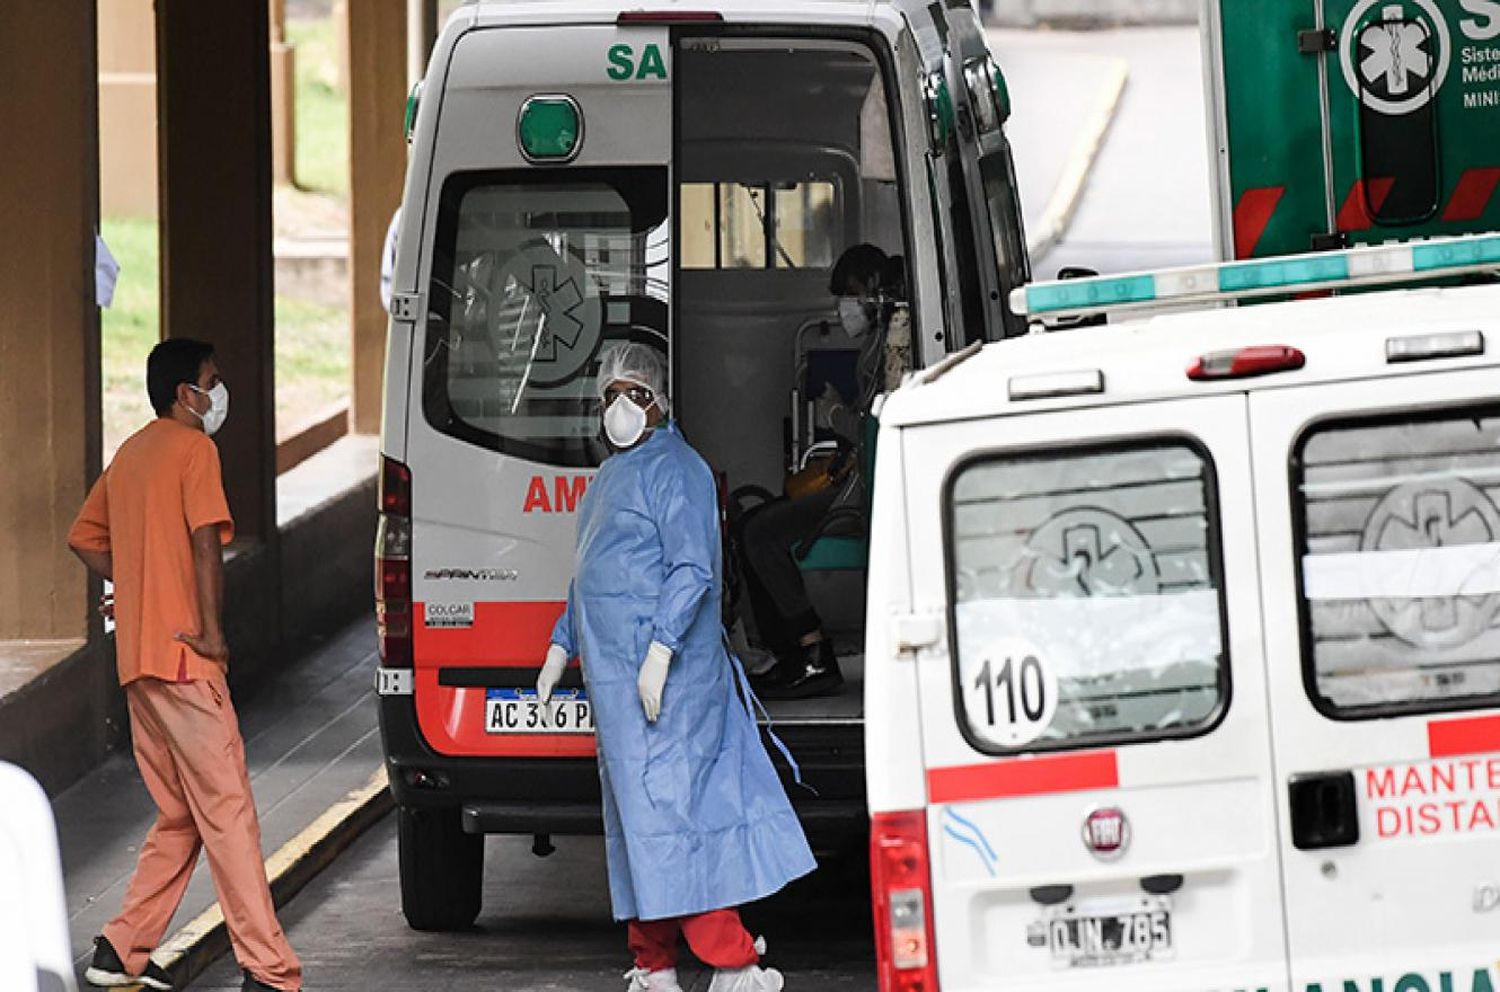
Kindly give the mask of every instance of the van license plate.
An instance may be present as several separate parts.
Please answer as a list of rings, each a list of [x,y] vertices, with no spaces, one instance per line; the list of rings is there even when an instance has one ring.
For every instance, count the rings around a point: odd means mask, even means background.
[[[1055,965],[1063,967],[1106,966],[1157,960],[1170,955],[1172,948],[1170,901],[1165,897],[1156,896],[1117,902],[1061,906],[1050,909],[1044,917],[1052,959]]]
[[[559,689],[554,691],[544,716],[534,689],[491,689],[486,692],[485,728],[489,734],[592,734],[594,729],[591,704],[584,689]]]

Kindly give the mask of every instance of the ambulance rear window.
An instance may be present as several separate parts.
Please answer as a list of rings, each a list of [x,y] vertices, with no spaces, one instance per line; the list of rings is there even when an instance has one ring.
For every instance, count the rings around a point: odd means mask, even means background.
[[[1229,691],[1212,461],[1206,451],[1184,439],[1164,438],[1054,453],[982,458],[965,466],[951,483],[948,524],[958,709],[961,725],[973,746],[990,753],[1189,736],[1209,730],[1225,709]]]
[[[1294,455],[1293,500],[1296,513],[1305,671],[1309,694],[1323,712],[1340,718],[1377,717],[1394,713],[1496,705],[1500,698],[1500,432],[1500,408],[1487,408],[1327,422],[1304,433]]]
[[[563,169],[459,174],[445,182],[439,206],[429,300],[424,373],[424,407],[428,422],[446,435],[532,461],[578,467],[597,465],[604,455],[595,380],[601,347],[614,340],[639,340],[667,351],[670,242],[667,220],[668,186],[665,168],[643,167],[615,169]]]

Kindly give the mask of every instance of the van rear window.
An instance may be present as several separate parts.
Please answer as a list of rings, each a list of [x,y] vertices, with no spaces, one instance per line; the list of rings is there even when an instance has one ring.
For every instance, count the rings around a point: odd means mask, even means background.
[[[1352,718],[1406,712],[1496,705],[1500,700],[1500,437],[1500,410],[1493,408],[1331,422],[1314,426],[1300,438],[1294,457],[1293,501],[1296,508],[1305,671],[1312,702],[1330,716]]]
[[[446,435],[532,461],[579,467],[597,465],[603,457],[595,379],[601,346],[612,340],[640,340],[667,351],[670,256],[667,172],[661,167],[617,169],[534,170],[459,174],[445,182],[439,206],[429,298],[423,403],[428,422]]]
[[[1206,452],[1186,440],[1163,438],[1057,454],[989,457],[967,464],[950,484],[949,525],[957,703],[961,725],[973,746],[990,753],[1188,736],[1208,730],[1223,712],[1229,691],[1212,463]]]

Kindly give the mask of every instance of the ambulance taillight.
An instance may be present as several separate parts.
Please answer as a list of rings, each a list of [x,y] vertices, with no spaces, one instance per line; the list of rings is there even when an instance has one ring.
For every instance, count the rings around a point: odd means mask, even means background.
[[[381,662],[384,667],[407,668],[413,665],[411,591],[411,473],[406,466],[390,458],[383,458],[378,497],[379,515],[375,547],[376,585],[375,592],[377,633]]]
[[[871,872],[878,973],[880,992],[937,992],[938,987],[933,937],[932,894],[925,813],[918,811],[876,813],[871,820]]]

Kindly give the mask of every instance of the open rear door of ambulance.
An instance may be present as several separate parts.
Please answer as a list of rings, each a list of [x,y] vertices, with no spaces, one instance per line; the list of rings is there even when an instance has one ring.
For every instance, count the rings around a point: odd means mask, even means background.
[[[411,477],[411,546],[416,710],[423,739],[441,756],[584,757],[593,755],[592,714],[576,668],[565,678],[554,720],[541,720],[532,690],[571,579],[577,506],[603,456],[596,377],[602,347],[629,339],[667,350],[670,285],[672,101],[670,28],[663,24],[613,23],[479,27],[456,40],[443,89],[425,98],[440,99],[423,227],[425,306],[424,341],[415,351],[408,454]],[[534,780],[495,778],[522,798],[546,793]]]
[[[912,427],[904,432],[915,610],[946,617],[946,644],[917,654],[936,953],[942,990],[1284,990],[1287,984],[1258,602],[1244,397],[1223,396]],[[1018,397],[1028,377],[1017,376],[1008,387]]]
[[[1494,402],[1494,369],[1450,370],[1380,379],[1274,390],[1251,397],[1257,505],[1263,536],[1263,592],[1291,966],[1295,988],[1483,992],[1499,987],[1496,922],[1500,920],[1500,562],[1500,406]]]

